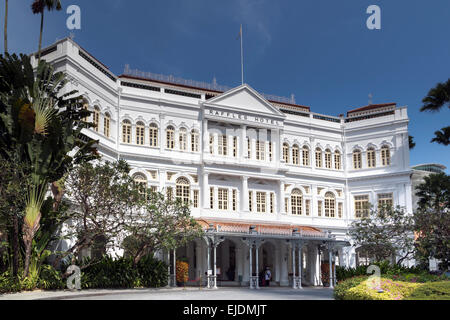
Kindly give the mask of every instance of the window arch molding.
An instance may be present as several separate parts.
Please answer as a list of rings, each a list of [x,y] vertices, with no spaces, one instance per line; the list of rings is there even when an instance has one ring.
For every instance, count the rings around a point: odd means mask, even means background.
[[[288,195],[288,194],[290,195],[294,189],[299,189],[303,195],[303,196],[308,195],[308,194],[302,185],[300,185],[294,184],[290,186],[286,189],[285,194]]]
[[[150,173],[145,169],[143,168],[135,168],[131,170],[130,169],[129,175],[132,177],[139,174],[144,175],[147,181],[147,182],[151,180],[152,180]]]
[[[324,199],[326,194],[328,193],[332,193],[333,194],[335,199],[339,198],[337,193],[334,189],[328,188],[323,188],[323,191],[322,189],[319,195],[318,193],[318,197],[321,198],[323,198]]]

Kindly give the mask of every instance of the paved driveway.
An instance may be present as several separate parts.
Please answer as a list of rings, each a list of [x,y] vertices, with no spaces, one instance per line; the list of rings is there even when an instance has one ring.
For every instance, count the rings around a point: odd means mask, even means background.
[[[190,287],[185,289],[181,288],[165,289],[140,289],[118,290],[84,290],[79,292],[61,291],[56,292],[46,291],[29,292],[14,294],[9,294],[0,296],[0,300],[32,300],[41,299],[72,300],[333,300],[333,291],[328,288],[310,288],[306,287],[300,290],[296,290],[289,288],[262,288],[258,290],[251,290],[247,288],[220,288],[216,290],[194,288]]]

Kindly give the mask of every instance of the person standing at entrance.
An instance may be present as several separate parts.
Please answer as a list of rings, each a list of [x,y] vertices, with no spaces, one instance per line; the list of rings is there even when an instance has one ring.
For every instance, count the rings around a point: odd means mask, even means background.
[[[270,271],[269,267],[266,267],[265,273],[264,274],[265,286],[270,286],[271,275],[271,271]]]

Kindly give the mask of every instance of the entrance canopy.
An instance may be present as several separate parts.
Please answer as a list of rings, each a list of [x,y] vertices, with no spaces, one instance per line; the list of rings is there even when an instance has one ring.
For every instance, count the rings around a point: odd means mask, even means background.
[[[198,219],[197,221],[202,227],[206,234],[214,234],[215,236],[238,237],[259,238],[272,239],[301,240],[299,239],[320,241],[333,242],[342,246],[348,246],[351,244],[347,241],[340,241],[336,240],[334,235],[329,232],[325,232],[317,228],[308,226],[279,224],[256,224],[237,222],[224,222],[206,219]]]

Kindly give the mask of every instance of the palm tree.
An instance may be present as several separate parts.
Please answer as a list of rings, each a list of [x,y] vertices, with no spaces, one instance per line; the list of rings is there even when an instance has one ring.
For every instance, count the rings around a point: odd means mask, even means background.
[[[7,46],[7,27],[8,9],[8,0],[5,0],[5,14],[4,31],[4,49],[5,55],[8,51]]]
[[[42,36],[43,32],[44,12],[46,8],[49,11],[55,10],[60,11],[62,8],[60,0],[34,0],[31,7],[34,14],[41,14],[40,34],[38,52],[38,61],[40,61],[41,56]]]
[[[425,104],[420,109],[421,112],[425,111],[436,112],[441,110],[443,106],[447,105],[450,110],[450,78],[444,83],[438,83],[435,88],[432,88],[428,93],[428,95],[421,101]],[[446,146],[450,144],[450,127],[446,127],[435,132],[435,137],[430,142],[435,142]]]
[[[450,109],[450,78],[444,83],[438,83],[435,88],[432,88],[428,93],[428,95],[421,101],[425,104],[420,109],[421,112],[426,111],[436,112],[441,110],[441,109],[446,103]]]
[[[445,145],[446,146],[450,144],[450,126],[448,127],[442,128],[442,129],[435,132],[435,137],[430,141],[433,142],[434,142]]]

